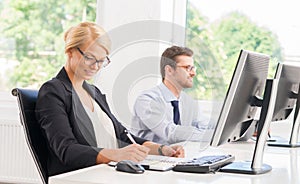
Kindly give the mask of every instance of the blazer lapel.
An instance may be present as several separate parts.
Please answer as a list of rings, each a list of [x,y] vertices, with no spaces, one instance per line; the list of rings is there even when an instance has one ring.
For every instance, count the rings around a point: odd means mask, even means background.
[[[106,97],[106,96],[99,91],[93,86],[89,85],[85,82],[84,82],[83,86],[97,103],[101,108],[110,118],[111,119],[112,119],[112,115],[109,108],[107,104]]]
[[[72,93],[72,107],[75,119],[77,123],[77,125],[83,137],[85,138],[89,145],[94,146],[96,147],[97,145],[94,129],[93,125],[90,119],[81,102],[76,92],[74,90]]]
[[[91,121],[82,104],[79,98],[79,97],[73,88],[72,84],[64,68],[64,66],[59,73],[58,72],[57,78],[62,82],[66,89],[71,95],[72,100],[71,101],[69,105],[71,116],[69,117],[74,119],[73,120],[74,124],[71,126],[77,127],[84,138],[89,145],[97,147],[97,144],[94,129]]]

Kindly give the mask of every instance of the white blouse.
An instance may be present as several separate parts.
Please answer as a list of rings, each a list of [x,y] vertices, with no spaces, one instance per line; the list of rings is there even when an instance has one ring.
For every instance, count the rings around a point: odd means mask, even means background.
[[[94,108],[94,111],[91,111],[87,106],[83,105],[93,125],[97,143],[97,146],[103,148],[114,149],[118,148],[118,145],[113,124],[111,120],[107,115],[93,99],[92,100]]]

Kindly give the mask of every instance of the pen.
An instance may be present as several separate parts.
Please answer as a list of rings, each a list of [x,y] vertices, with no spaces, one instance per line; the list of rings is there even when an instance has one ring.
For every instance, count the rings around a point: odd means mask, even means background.
[[[138,144],[136,142],[131,135],[129,131],[130,130],[126,130],[125,128],[124,132],[125,132],[127,136],[133,144]]]

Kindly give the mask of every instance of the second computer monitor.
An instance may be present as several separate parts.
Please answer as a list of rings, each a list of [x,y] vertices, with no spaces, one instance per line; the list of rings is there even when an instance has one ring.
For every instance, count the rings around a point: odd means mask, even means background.
[[[286,63],[279,63],[276,71],[275,78],[279,79],[279,88],[277,94],[274,112],[273,115],[272,121],[275,121],[286,120],[289,116],[293,110],[295,106],[297,98],[300,80],[300,66],[295,65]]]
[[[289,63],[285,62],[283,63],[279,63],[277,67],[275,78],[279,80],[278,85],[278,89],[276,99],[275,106],[272,118],[272,122],[276,124],[276,121],[289,120],[288,122],[292,124],[292,128],[289,140],[279,139],[275,139],[268,143],[269,146],[292,147],[299,147],[300,143],[297,142],[299,133],[299,129],[300,123],[298,119],[299,113],[299,107],[300,103],[299,98],[300,70],[300,65],[295,63]],[[294,118],[289,118],[289,116],[294,116]],[[271,135],[273,135],[272,130],[271,131]]]

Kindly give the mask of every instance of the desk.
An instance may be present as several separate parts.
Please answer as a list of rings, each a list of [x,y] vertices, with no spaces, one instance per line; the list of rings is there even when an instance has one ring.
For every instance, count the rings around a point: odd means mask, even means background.
[[[185,173],[169,171],[163,172],[151,171],[147,171],[143,174],[131,174],[117,171],[112,167],[103,164],[90,167],[67,173],[54,176],[49,178],[49,184],[84,184],[107,183],[111,184],[120,183],[124,184],[141,183],[146,184],[154,183],[191,184],[195,183],[199,184],[203,183],[220,184],[228,183],[233,184],[237,183],[250,184],[263,184],[267,183],[278,184],[300,184],[300,148],[295,149],[283,148],[266,147],[264,157],[264,163],[271,165],[273,169],[268,173],[260,175],[251,175],[224,173],[218,172],[214,174],[207,174]],[[194,155],[215,153],[218,152],[234,154],[236,158],[236,161],[245,160],[251,160],[254,144],[253,142],[226,144],[216,148],[210,147],[204,151],[199,152],[199,143],[191,142],[184,144],[188,157],[193,157]]]

